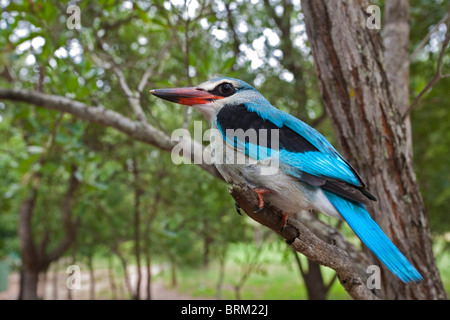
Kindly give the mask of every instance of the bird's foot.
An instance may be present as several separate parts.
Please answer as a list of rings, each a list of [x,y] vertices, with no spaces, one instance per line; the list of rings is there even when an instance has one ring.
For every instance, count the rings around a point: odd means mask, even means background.
[[[268,193],[272,193],[272,191],[266,188],[262,187],[257,187],[252,189],[257,193],[259,201],[258,205],[258,209],[254,212],[257,213],[258,213],[262,211],[264,207],[264,195]]]
[[[286,226],[287,225],[287,221],[289,214],[289,213],[282,212],[280,213],[282,217],[281,222],[281,227],[279,232],[282,232]]]
[[[236,201],[235,204],[235,208],[237,213],[242,216],[241,209],[238,203]]]
[[[270,208],[274,211],[281,215],[281,220],[280,224],[281,226],[279,230],[279,232],[282,232],[285,228],[287,224],[287,220],[290,214],[289,212],[285,212],[283,211],[279,208],[275,206],[271,205],[270,204]]]

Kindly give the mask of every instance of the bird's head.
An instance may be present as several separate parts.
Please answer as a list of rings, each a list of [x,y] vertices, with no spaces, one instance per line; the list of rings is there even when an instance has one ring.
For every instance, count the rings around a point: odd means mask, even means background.
[[[153,95],[166,100],[193,107],[198,110],[209,120],[213,120],[221,108],[227,105],[236,105],[251,102],[260,103],[267,102],[263,96],[252,86],[241,80],[230,78],[221,77],[212,79],[201,84],[196,87],[161,89],[149,90]]]

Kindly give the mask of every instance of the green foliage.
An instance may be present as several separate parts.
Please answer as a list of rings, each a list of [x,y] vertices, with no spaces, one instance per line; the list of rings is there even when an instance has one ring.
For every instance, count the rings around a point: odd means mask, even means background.
[[[450,154],[449,150],[450,142],[450,102],[447,98],[450,84],[450,79],[446,78],[439,81],[422,99],[417,107],[412,113],[413,141],[415,166],[419,182],[426,206],[430,214],[430,220],[433,232],[441,234],[447,232],[450,227],[450,216],[446,214],[450,209],[450,172],[447,167],[450,162]],[[438,58],[441,48],[445,30],[441,27],[432,34],[430,40],[411,65],[410,84],[411,97],[417,96],[434,76],[436,72]],[[427,35],[430,30],[445,14],[448,10],[448,3],[437,1],[429,1],[418,0],[411,2],[411,32],[410,51],[414,50],[418,43]],[[443,74],[450,74],[450,61],[447,48],[443,61]]]

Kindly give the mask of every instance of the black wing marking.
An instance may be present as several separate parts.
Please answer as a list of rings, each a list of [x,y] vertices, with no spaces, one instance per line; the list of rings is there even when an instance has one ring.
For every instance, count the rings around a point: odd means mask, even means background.
[[[306,139],[288,127],[286,126],[279,127],[267,120],[262,119],[256,112],[252,112],[247,109],[243,103],[238,105],[234,105],[224,106],[217,115],[216,121],[220,126],[224,134],[227,134],[227,129],[237,130],[242,128],[245,132],[249,129],[254,129],[258,135],[258,145],[271,148],[272,136],[272,129],[278,130],[279,138],[279,149],[283,149],[287,151],[299,153],[310,151],[317,151],[319,150]],[[262,129],[267,129],[267,139],[260,139],[259,130]],[[234,137],[226,136],[233,141]]]
[[[372,203],[368,200],[376,201],[376,199],[371,193],[367,191],[365,187],[357,187],[346,182],[336,179],[325,177],[318,177],[310,174],[306,172],[301,172],[301,180],[311,185],[319,187],[337,194],[347,199],[363,203],[364,204],[369,205]]]
[[[255,129],[258,136],[258,145],[271,148],[271,129],[277,129],[279,136],[279,149],[283,149],[287,151],[296,153],[315,152],[320,151],[306,139],[296,132],[286,126],[278,127],[270,121],[262,118],[255,112],[249,111],[243,103],[238,105],[231,105],[225,106],[218,112],[216,120],[222,131],[222,134],[227,134],[227,129],[235,130],[240,129],[246,131],[250,129]],[[355,186],[344,181],[327,177],[316,176],[299,170],[295,177],[311,185],[319,187],[337,194],[348,199],[366,204],[370,204],[370,200],[376,201],[375,197],[367,191],[365,185],[357,172],[349,165],[362,183],[362,187]],[[259,129],[267,129],[267,139],[260,139]],[[233,142],[236,137],[226,135]]]

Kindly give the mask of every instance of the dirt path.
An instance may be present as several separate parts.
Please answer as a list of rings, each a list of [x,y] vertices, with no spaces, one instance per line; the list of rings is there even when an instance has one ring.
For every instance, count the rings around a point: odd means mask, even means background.
[[[54,273],[50,273],[44,287],[42,280],[38,291],[40,296],[47,300],[67,300],[68,296],[67,279],[69,275],[59,271],[55,280]],[[174,289],[167,288],[161,279],[157,279],[153,281],[151,288],[152,299],[157,300],[186,300],[199,299],[188,295],[180,293]],[[112,291],[110,281],[107,270],[95,270],[95,299],[113,299]],[[10,275],[9,280],[8,289],[0,293],[0,300],[13,300],[17,299],[20,285],[19,284],[20,278],[19,273],[15,272]],[[81,272],[80,289],[75,289],[71,290],[73,300],[85,300],[90,298],[90,287],[89,274]],[[128,299],[123,279],[115,278],[116,295],[116,299]],[[136,274],[137,269],[132,266],[128,269],[130,276],[130,283],[134,289],[137,277]],[[146,286],[142,280],[141,287],[141,299],[146,299]],[[152,271],[153,277],[161,271],[157,266]]]

